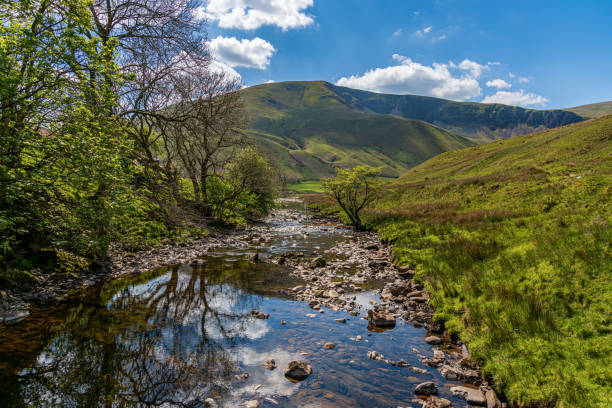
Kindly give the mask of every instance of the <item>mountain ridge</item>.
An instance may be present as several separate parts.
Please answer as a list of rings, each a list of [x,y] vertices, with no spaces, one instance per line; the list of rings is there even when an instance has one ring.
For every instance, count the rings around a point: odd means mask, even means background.
[[[274,157],[289,181],[318,179],[334,174],[334,167],[349,167],[360,164],[383,166],[383,175],[396,178],[410,168],[440,153],[513,136],[521,135],[585,120],[577,114],[561,110],[535,110],[497,104],[484,104],[469,102],[456,102],[438,98],[412,95],[391,95],[340,87],[324,81],[290,81],[252,86],[240,91],[250,120],[248,132],[254,137],[255,142]]]

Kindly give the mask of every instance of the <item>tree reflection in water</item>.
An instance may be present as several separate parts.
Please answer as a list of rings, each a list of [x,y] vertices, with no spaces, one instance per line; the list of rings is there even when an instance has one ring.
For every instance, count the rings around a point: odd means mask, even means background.
[[[81,305],[72,309],[65,323],[38,358],[33,367],[23,370],[20,377],[22,405],[44,407],[78,407],[168,406],[191,407],[203,406],[205,397],[221,395],[229,390],[230,383],[238,367],[230,350],[247,339],[262,336],[267,330],[267,322],[251,318],[250,313],[261,301],[261,297],[249,293],[256,289],[254,279],[263,272],[256,266],[243,261],[219,257],[209,259],[203,267],[195,269],[188,267],[173,268],[156,277],[144,276],[113,283],[99,293],[100,302],[94,306]]]

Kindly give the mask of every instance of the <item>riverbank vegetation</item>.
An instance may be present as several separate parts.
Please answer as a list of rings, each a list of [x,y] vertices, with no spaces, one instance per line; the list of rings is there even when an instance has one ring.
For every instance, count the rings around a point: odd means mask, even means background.
[[[211,60],[203,25],[194,19],[190,4],[172,1],[142,2],[115,2],[75,0],[21,1],[4,2],[0,8],[3,23],[0,27],[0,286],[4,286],[35,278],[28,270],[76,272],[92,262],[101,262],[112,241],[132,250],[167,239],[183,239],[185,235],[205,233],[205,225],[211,221],[238,222],[267,213],[276,190],[273,166],[254,149],[244,131],[246,119],[238,91],[242,84],[210,69]]]
[[[430,292],[437,319],[444,321],[448,330],[459,334],[469,347],[472,357],[482,365],[484,373],[514,405],[524,407],[607,407],[612,405],[612,255],[611,251],[612,237],[612,115],[599,119],[440,155],[411,170],[396,182],[389,183],[378,201],[364,212],[364,224],[380,233],[382,239],[393,243],[395,263],[415,266],[417,279],[423,281]],[[308,199],[321,208],[333,209],[333,202],[312,196]]]

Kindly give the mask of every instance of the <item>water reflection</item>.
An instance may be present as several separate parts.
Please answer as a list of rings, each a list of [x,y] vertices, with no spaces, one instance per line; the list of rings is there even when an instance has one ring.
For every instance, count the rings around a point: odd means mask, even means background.
[[[251,293],[258,291],[257,282],[262,283],[262,272],[268,275],[272,266],[254,265],[243,260],[219,257],[208,259],[205,265],[197,269],[185,266],[169,270],[156,277],[146,276],[114,283],[99,292],[99,301],[89,305],[81,305],[71,310],[65,323],[31,367],[20,371],[19,381],[21,388],[19,405],[43,407],[146,406],[203,406],[204,397],[226,393],[238,368],[236,354],[230,351],[246,341],[263,337],[269,330],[267,321],[253,318],[249,312],[259,307],[262,297]],[[250,354],[245,350],[242,357],[246,359]]]

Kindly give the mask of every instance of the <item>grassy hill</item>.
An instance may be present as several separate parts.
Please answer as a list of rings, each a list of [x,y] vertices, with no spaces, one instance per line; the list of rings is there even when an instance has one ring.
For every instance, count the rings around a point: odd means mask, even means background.
[[[335,167],[350,167],[361,164],[367,164],[384,167],[383,176],[397,177],[408,169],[439,153],[473,145],[467,138],[424,122],[389,115],[359,111],[347,106],[331,88],[330,84],[322,82],[289,82],[255,86],[242,91],[245,107],[250,119],[249,133],[254,136],[255,140],[274,157],[289,180],[315,180],[335,174]]]
[[[496,104],[463,103],[434,98],[410,95],[386,95],[340,87],[321,81],[309,82],[287,82],[258,85],[241,91],[250,120],[249,131],[258,143],[273,155],[289,180],[315,180],[335,173],[334,168],[367,164],[384,167],[384,176],[396,177],[415,165],[442,152],[453,150],[496,139],[519,135],[584,120],[579,116],[567,111],[541,111]]]
[[[417,275],[431,291],[437,318],[445,321],[449,330],[459,332],[475,358],[483,365],[485,373],[516,406],[553,407],[611,407],[612,401],[612,115],[573,125],[442,154],[416,167],[389,186],[384,197],[367,216],[369,225],[379,231],[382,238],[393,242],[396,263],[416,265]]]
[[[368,225],[379,232],[382,239],[393,242],[395,263],[413,265],[417,271],[416,278],[424,282],[430,292],[436,318],[444,322],[451,332],[458,332],[497,389],[518,407],[565,407],[604,408],[612,405],[612,115],[551,130],[441,154],[410,170],[398,180],[387,185],[384,195],[365,216]]]
[[[578,106],[572,108],[564,109],[577,114],[583,117],[588,118],[595,118],[603,116],[612,114],[612,101],[607,101],[609,102],[604,102],[584,105]]]

